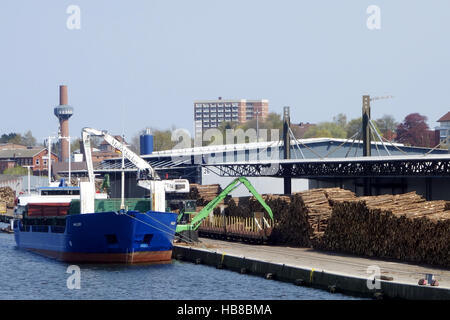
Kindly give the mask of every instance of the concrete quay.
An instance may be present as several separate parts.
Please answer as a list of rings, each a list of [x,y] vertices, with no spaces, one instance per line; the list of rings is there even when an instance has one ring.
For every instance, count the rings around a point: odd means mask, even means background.
[[[173,255],[175,259],[213,266],[238,272],[261,276],[267,278],[315,288],[357,296],[373,298],[395,299],[444,300],[450,299],[450,270],[401,262],[372,258],[351,256],[339,253],[323,252],[308,248],[299,248],[280,246],[254,245],[202,238],[200,244],[186,244],[178,243],[174,245]],[[433,287],[429,285],[419,286],[418,281],[427,274],[433,274],[435,279],[439,281],[439,286]],[[380,270],[376,281],[369,281],[375,277],[375,270]]]

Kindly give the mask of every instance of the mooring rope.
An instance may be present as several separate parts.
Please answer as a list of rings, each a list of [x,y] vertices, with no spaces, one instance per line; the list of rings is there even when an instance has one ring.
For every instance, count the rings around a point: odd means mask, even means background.
[[[123,212],[123,214],[137,221],[149,226],[170,236],[173,236],[173,233],[165,230],[163,230],[149,223],[137,218],[130,215],[125,212]],[[194,241],[194,240],[186,236],[179,234],[178,235],[179,237],[189,243],[193,243]],[[199,240],[198,242],[202,243],[205,248],[207,249],[207,247]],[[158,221],[158,222],[162,224],[162,223]],[[170,227],[164,226],[168,228]]]

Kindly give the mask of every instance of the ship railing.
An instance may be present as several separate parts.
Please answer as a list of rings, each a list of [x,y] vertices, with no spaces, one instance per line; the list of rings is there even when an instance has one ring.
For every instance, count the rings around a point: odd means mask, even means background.
[[[21,222],[19,225],[19,230],[22,232],[27,232],[52,233],[64,233],[66,228],[65,226],[55,225],[25,225]]]

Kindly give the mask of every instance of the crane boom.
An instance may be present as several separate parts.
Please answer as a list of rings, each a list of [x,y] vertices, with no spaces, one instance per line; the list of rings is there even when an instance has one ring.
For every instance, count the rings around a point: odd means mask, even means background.
[[[92,159],[92,155],[90,137],[95,136],[103,137],[106,142],[116,149],[120,150],[123,156],[136,166],[138,171],[137,175],[138,185],[146,189],[150,190],[152,201],[152,209],[156,211],[165,211],[165,192],[184,193],[189,191],[189,182],[185,179],[162,180],[148,162],[143,159],[131,150],[124,144],[105,131],[101,131],[96,129],[86,127],[82,129],[82,138],[85,158],[87,166],[89,181],[84,183],[86,192],[80,191],[87,198],[86,207],[82,209],[82,213],[90,212],[93,208],[93,199],[88,195],[95,192],[94,184],[95,178]],[[80,187],[84,186],[80,183]],[[83,201],[81,203],[83,207]]]
[[[138,171],[138,180],[159,180],[159,177],[153,169],[148,162],[143,159],[131,150],[123,143],[122,143],[106,132],[91,128],[83,128],[82,133],[85,154],[89,177],[89,181],[93,181],[94,176],[93,169],[92,159],[90,141],[90,136],[100,136],[104,138],[106,142],[116,149],[123,153],[124,157],[125,157],[137,167]]]
[[[220,202],[231,192],[236,188],[238,183],[242,183],[253,195],[263,207],[273,221],[273,214],[271,209],[266,203],[260,194],[256,190],[247,178],[243,177],[238,177],[231,182],[220,194],[206,205],[192,220],[189,224],[177,225],[176,231],[180,232],[192,230],[194,231],[197,230],[201,223]]]

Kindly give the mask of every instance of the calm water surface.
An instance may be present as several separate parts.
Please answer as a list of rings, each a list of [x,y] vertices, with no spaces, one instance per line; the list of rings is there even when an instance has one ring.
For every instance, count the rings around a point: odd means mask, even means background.
[[[33,253],[17,249],[13,234],[0,233],[0,299],[123,299],[158,299],[167,300],[190,299],[194,300],[201,299],[262,299],[278,300],[283,299],[307,300],[327,299],[338,300],[355,298],[339,294],[331,294],[326,291],[296,286],[292,284],[266,280],[260,277],[245,275],[230,271],[217,269],[212,267],[173,260],[172,263],[148,265],[102,265],[80,264],[81,274],[81,289],[67,289],[67,280],[70,274],[66,272],[69,264],[43,257]],[[1,227],[7,226],[0,223]]]

